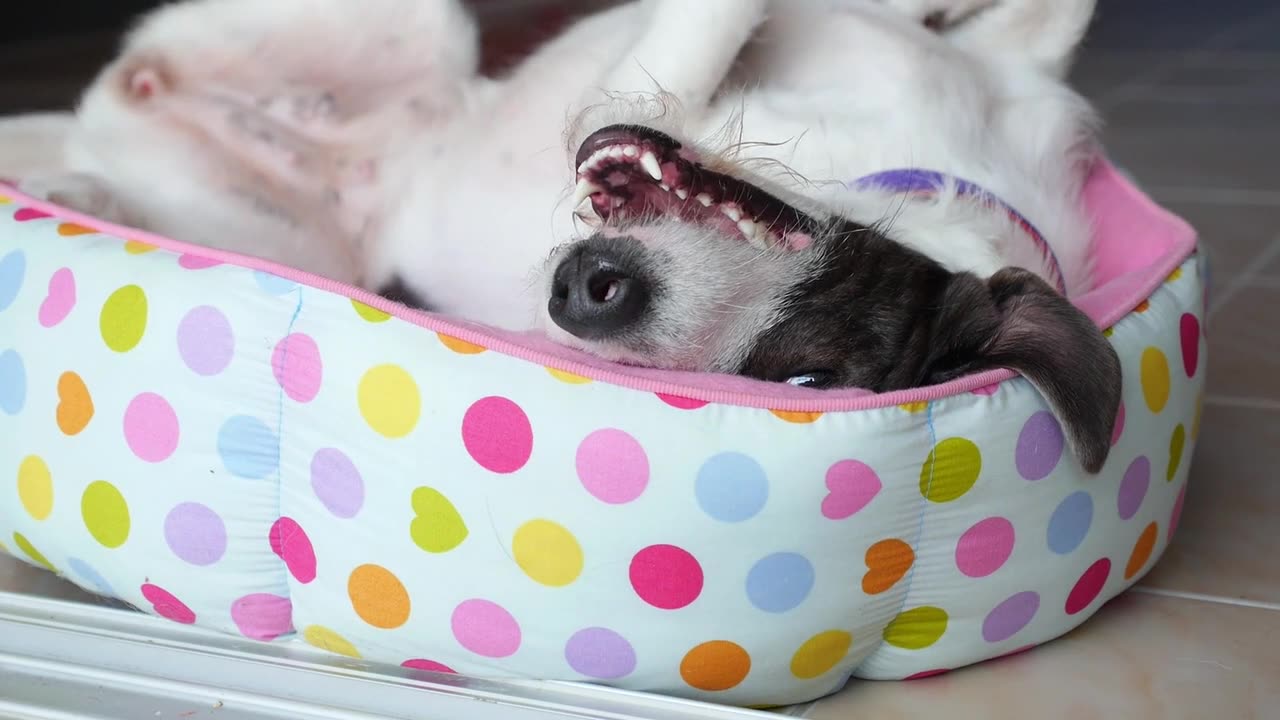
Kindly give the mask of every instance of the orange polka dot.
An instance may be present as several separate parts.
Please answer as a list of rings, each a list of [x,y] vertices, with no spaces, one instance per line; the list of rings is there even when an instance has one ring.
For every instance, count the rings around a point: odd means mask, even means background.
[[[727,690],[739,685],[747,676],[751,667],[751,657],[740,645],[729,641],[717,640],[700,644],[688,652],[681,661],[680,674],[685,683],[696,689],[711,692]]]
[[[372,564],[358,566],[351,574],[348,581],[348,593],[354,610],[365,622],[377,628],[392,629],[401,626],[408,620],[410,613],[410,598],[405,588],[396,576],[383,567]]]
[[[1132,579],[1137,573],[1143,569],[1150,558],[1157,538],[1158,532],[1157,523],[1151,522],[1143,531],[1136,543],[1126,566],[1124,576],[1126,580]]]
[[[482,346],[467,342],[451,336],[440,333],[436,334],[441,343],[454,352],[459,354],[470,355],[477,354],[485,352],[486,348]]]
[[[773,415],[787,422],[797,424],[810,424],[816,422],[824,413],[818,412],[771,410],[770,410]]]
[[[74,236],[88,234],[94,234],[99,231],[74,223],[60,223],[57,229],[58,234],[62,236]]]
[[[1150,308],[1150,304],[1148,300],[1143,300],[1134,308],[1134,312],[1139,313],[1144,313]]]
[[[903,578],[913,565],[915,557],[912,549],[909,544],[899,539],[887,539],[874,544],[866,551],[865,560],[868,571],[864,576],[862,582],[863,591],[869,595],[875,595],[887,591]]]

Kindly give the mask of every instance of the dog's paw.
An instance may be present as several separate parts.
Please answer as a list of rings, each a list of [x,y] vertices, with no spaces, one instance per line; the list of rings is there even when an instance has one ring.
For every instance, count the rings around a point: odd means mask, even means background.
[[[33,197],[110,222],[122,223],[126,221],[121,205],[110,189],[98,178],[84,173],[66,173],[62,174],[29,177],[20,182],[18,188],[23,192]]]

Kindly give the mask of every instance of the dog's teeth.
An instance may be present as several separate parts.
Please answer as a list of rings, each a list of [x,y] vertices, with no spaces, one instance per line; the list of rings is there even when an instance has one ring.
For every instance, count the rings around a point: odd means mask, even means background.
[[[768,247],[764,233],[758,224],[748,219],[743,219],[737,222],[737,227],[752,246],[762,250]]]
[[[708,207],[714,202],[708,193],[701,193],[696,196],[696,198],[703,206]]]
[[[614,208],[618,208],[625,204],[626,201],[620,197],[614,197],[612,200],[612,204]]]
[[[605,189],[583,177],[578,183],[575,189],[573,200],[575,206],[579,205],[591,195]]]
[[[623,148],[623,155],[629,158],[636,158],[639,154],[639,149],[635,146],[628,145]]]
[[[670,186],[664,183],[659,183],[660,188],[665,192],[670,192],[671,190]]]
[[[723,214],[736,223],[742,219],[742,214],[736,207],[730,206],[722,206],[721,210]]]
[[[683,188],[676,188],[675,193],[679,199],[684,200],[688,200],[689,194],[687,190]]]
[[[601,219],[595,211],[594,204],[588,199],[584,199],[578,205],[574,212],[575,216],[585,223],[591,226],[595,226],[599,224]]]
[[[654,153],[650,152],[645,152],[640,158],[640,164],[647,174],[651,176],[653,179],[658,181],[662,180],[662,173],[660,165]]]
[[[608,149],[608,156],[617,159],[623,157],[623,149],[618,146],[614,146]]]

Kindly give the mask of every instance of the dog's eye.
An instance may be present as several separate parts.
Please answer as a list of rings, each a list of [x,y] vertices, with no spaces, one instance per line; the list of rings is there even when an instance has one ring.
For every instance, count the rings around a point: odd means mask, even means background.
[[[830,386],[834,380],[834,373],[823,370],[815,370],[796,375],[791,377],[786,380],[787,383],[795,386],[813,388],[825,388]]]

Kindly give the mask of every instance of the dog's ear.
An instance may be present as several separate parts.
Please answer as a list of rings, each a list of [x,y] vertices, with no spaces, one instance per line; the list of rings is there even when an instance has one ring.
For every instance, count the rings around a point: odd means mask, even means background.
[[[1066,75],[1074,55],[1088,29],[1098,0],[999,0],[978,12],[966,21],[959,24],[949,33],[954,41],[981,56],[1009,56],[1029,61],[1051,75],[1061,78]]]
[[[1010,267],[997,272],[985,283],[970,274],[956,274],[941,299],[927,359],[923,367],[923,383],[932,384],[990,368],[1009,368],[1022,374],[1040,391],[1064,427],[1067,440],[1087,473],[1098,473],[1110,452],[1112,433],[1121,398],[1121,366],[1114,348],[1092,321],[1040,277],[1024,269]]]
[[[25,178],[59,174],[67,171],[65,149],[76,122],[73,113],[39,113],[0,119],[0,178],[15,183]]]

